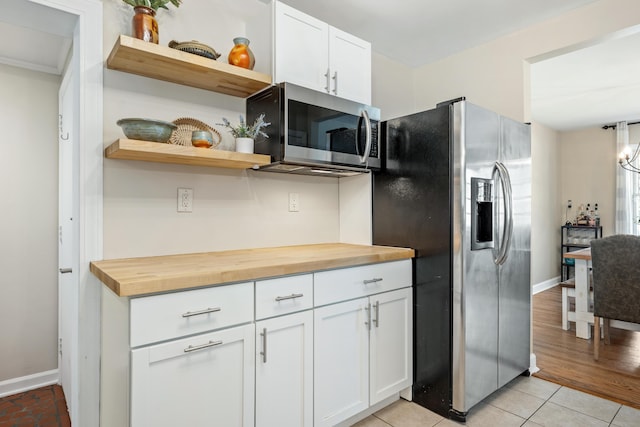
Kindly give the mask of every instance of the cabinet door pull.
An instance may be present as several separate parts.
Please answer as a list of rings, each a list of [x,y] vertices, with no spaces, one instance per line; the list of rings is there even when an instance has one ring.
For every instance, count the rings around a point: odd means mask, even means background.
[[[260,355],[262,355],[263,363],[267,363],[267,329],[263,327],[263,331],[259,334],[263,337],[262,338],[263,351],[260,352]]]
[[[303,297],[303,294],[301,293],[297,294],[293,293],[291,295],[285,296],[279,296],[275,298],[275,301],[279,302],[280,301],[291,299],[295,299],[298,298]]]
[[[326,77],[326,82],[325,91],[328,93],[330,93],[330,70],[331,69],[327,68],[327,72],[324,75],[325,79]]]
[[[379,301],[376,301],[374,305],[375,317],[373,320],[373,322],[376,328],[380,327],[379,326]]]
[[[72,273],[72,268],[61,268],[60,267],[59,272],[62,274]]]
[[[191,352],[204,349],[207,348],[220,345],[223,343],[221,340],[217,341],[210,340],[209,342],[201,345],[194,346],[190,345],[186,348],[184,350],[185,353]]]
[[[192,311],[187,312],[182,314],[182,317],[185,318],[199,315],[212,313],[221,311],[221,307],[217,307],[213,308],[209,308],[202,310],[190,312]]]
[[[332,78],[334,81],[334,87],[333,91],[337,96],[338,90],[338,72],[336,71],[335,70],[334,75]]]
[[[383,280],[383,278],[372,278],[374,279],[363,280],[363,284],[367,285],[368,284],[375,283],[379,282]]]
[[[371,305],[369,302],[366,307],[365,305],[366,316],[365,325],[367,325],[367,329],[370,330],[371,330]]]

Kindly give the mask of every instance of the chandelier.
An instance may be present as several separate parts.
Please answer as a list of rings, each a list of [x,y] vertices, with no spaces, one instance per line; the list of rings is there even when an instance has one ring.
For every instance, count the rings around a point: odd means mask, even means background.
[[[631,149],[627,147],[624,151],[622,151],[619,155],[618,163],[623,169],[637,173],[640,173],[640,169],[636,165],[636,160],[638,159],[640,152],[640,144],[638,144],[635,149],[635,151],[631,154]]]

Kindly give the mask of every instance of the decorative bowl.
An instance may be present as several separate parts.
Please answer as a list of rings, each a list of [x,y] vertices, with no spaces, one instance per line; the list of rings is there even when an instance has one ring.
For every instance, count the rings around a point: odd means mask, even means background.
[[[204,130],[196,130],[192,132],[192,136],[191,140],[193,146],[203,148],[210,148],[213,144],[213,137],[211,132]]]
[[[207,45],[194,40],[186,42],[178,42],[174,40],[169,42],[168,47],[176,49],[185,52],[215,60],[222,55],[216,52],[213,48]]]
[[[127,138],[131,139],[165,143],[169,141],[172,133],[178,127],[173,123],[159,120],[139,118],[124,118],[117,121],[117,123],[122,129]]]

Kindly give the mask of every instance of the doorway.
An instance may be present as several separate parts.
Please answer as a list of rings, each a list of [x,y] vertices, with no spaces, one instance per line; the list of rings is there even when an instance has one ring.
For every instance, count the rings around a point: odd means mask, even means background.
[[[71,222],[74,233],[72,248],[66,256],[70,256],[70,265],[62,265],[57,268],[71,268],[72,275],[60,273],[61,292],[59,296],[64,303],[61,337],[63,342],[59,381],[63,383],[73,425],[99,425],[100,294],[100,282],[89,273],[89,261],[102,258],[102,67],[102,2],[98,0],[6,0],[0,20],[0,30],[12,25],[27,31],[42,28],[51,34],[65,34],[71,41],[71,60],[59,65],[72,71],[72,77],[60,93],[61,101],[68,97],[66,109],[72,110],[74,143],[70,150],[62,149],[66,169],[71,161],[71,185],[73,192],[72,203],[66,207],[72,211]],[[28,45],[29,37],[12,38],[18,41],[19,51],[23,53],[36,52]],[[56,330],[48,340],[53,339],[54,360],[60,341]],[[33,117],[30,126],[37,125],[39,118]],[[32,308],[25,304],[20,309],[27,312]],[[23,66],[24,61],[20,60],[10,65]],[[66,280],[71,280],[72,287],[63,286]],[[54,236],[61,230],[53,226]],[[57,149],[55,133],[51,138]],[[20,358],[19,351],[29,351],[17,349],[16,359]],[[56,124],[60,116],[54,114]],[[55,242],[51,252],[56,253]],[[58,297],[52,303],[57,306]],[[49,72],[46,68],[37,71]],[[50,161],[56,163],[55,156]],[[55,208],[51,214],[56,216]]]

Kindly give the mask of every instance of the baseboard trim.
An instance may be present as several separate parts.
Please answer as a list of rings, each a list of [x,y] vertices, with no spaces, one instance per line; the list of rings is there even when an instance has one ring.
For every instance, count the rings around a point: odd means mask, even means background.
[[[537,366],[537,359],[535,354],[531,352],[530,357],[530,365],[529,372],[531,375],[540,371],[540,370]]]
[[[59,373],[58,369],[52,370],[16,378],[3,381],[0,382],[0,398],[45,386],[58,383],[59,381]]]
[[[349,427],[380,410],[383,408],[400,399],[399,393],[396,393],[391,396],[371,406],[367,409],[337,424],[335,427]]]
[[[560,280],[560,276],[557,276],[553,278],[540,283],[535,284],[533,287],[533,295],[537,294],[538,293],[554,287],[559,284]]]

